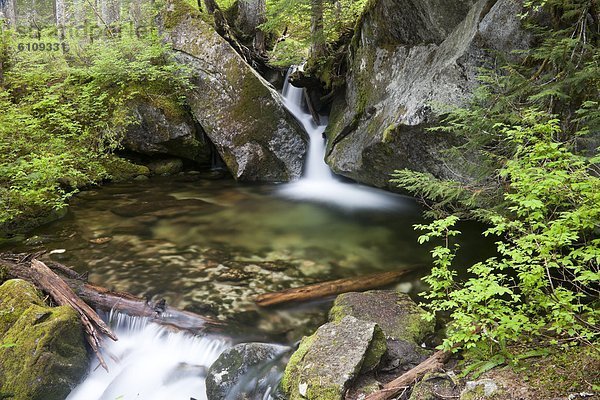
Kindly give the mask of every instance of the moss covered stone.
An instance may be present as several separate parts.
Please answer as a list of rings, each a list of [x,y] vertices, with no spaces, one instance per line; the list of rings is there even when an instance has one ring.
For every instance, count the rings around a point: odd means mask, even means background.
[[[292,356],[286,368],[282,382],[282,389],[288,395],[290,400],[306,399],[311,400],[342,400],[351,384],[360,373],[367,372],[375,368],[386,349],[385,337],[377,325],[371,322],[363,321],[349,316],[338,321],[328,323],[322,326],[311,336],[303,339],[298,349]]]
[[[337,297],[330,312],[330,321],[338,321],[347,316],[352,316],[359,319],[376,323],[380,326],[386,336],[390,338],[420,343],[427,335],[433,333],[434,327],[434,321],[428,321],[423,318],[427,313],[420,307],[407,295],[400,292],[388,290],[375,290],[361,293],[345,293]]]
[[[272,86],[247,64],[237,53],[202,17],[198,11],[189,11],[186,3],[181,0],[169,0],[162,14],[166,35],[177,52],[177,59],[188,66],[193,73],[194,88],[185,95],[193,116],[200,124],[234,177],[239,180],[260,181],[290,181],[300,177],[307,146],[307,138],[295,119],[287,113],[279,95]]]
[[[125,159],[114,156],[109,156],[103,163],[110,177],[113,182],[121,182],[128,181],[140,175],[146,176],[150,174],[149,168],[145,166],[135,164]]]
[[[2,315],[2,327],[7,328],[1,336],[0,359],[0,397],[4,396],[14,400],[63,400],[79,381],[85,372],[88,360],[82,330],[78,316],[71,307],[48,307],[44,305],[43,300],[31,284],[18,280],[9,280],[0,287],[0,310],[11,312]]]

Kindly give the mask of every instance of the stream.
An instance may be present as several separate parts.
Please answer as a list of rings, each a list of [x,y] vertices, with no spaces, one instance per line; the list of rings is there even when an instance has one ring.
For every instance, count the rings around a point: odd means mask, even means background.
[[[68,213],[64,218],[37,229],[26,237],[19,237],[0,245],[0,250],[31,252],[42,249],[52,250],[51,257],[82,273],[88,271],[90,281],[115,290],[121,290],[152,299],[165,298],[169,305],[218,318],[226,322],[223,333],[198,336],[173,332],[140,319],[117,314],[104,316],[114,328],[120,340],[105,347],[110,373],[92,363],[87,379],[71,393],[67,400],[205,399],[204,378],[208,368],[221,352],[236,343],[250,341],[277,343],[290,346],[324,322],[331,299],[265,310],[258,309],[251,300],[259,294],[326,280],[392,270],[416,268],[397,288],[415,295],[424,288],[418,279],[428,272],[430,248],[418,245],[414,224],[423,222],[419,205],[411,198],[341,181],[331,173],[323,160],[324,146],[322,135],[327,118],[322,118],[322,125],[315,124],[303,105],[301,90],[286,85],[283,92],[286,105],[310,134],[311,142],[304,178],[296,183],[277,185],[242,184],[208,171],[189,171],[173,177],[155,177],[145,181],[110,185],[80,193],[72,201]],[[464,225],[462,231],[462,262],[488,254],[491,246],[482,245],[479,225]],[[271,378],[261,397],[268,400],[277,380]]]

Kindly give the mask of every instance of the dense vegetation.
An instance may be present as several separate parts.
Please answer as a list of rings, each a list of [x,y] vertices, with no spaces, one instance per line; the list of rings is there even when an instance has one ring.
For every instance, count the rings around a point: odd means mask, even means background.
[[[452,321],[443,347],[447,349],[471,349],[482,352],[483,357],[500,352],[499,364],[510,358],[510,345],[532,341],[534,345],[567,344],[597,341],[599,336],[600,226],[600,183],[597,150],[588,148],[588,143],[597,143],[599,122],[600,63],[598,13],[594,2],[583,0],[527,1],[524,22],[536,37],[536,43],[531,50],[515,55],[516,61],[498,60],[502,67],[482,73],[482,87],[468,108],[453,110],[436,129],[462,137],[466,145],[454,150],[474,154],[481,178],[474,182],[440,181],[429,175],[397,170],[394,182],[422,196],[431,207],[427,214],[435,219],[430,225],[416,226],[424,232],[420,242],[442,239],[442,243],[433,250],[434,268],[426,280],[432,289],[424,295],[430,302],[427,306],[432,313],[448,313]],[[457,279],[457,269],[465,267],[455,265],[457,222],[462,218],[474,218],[484,221],[489,227],[485,234],[497,239],[497,255],[468,267],[470,276],[465,282]]]
[[[154,31],[139,37],[132,32],[122,32],[118,35],[102,35],[96,38],[76,36],[67,38],[60,46],[56,30],[48,27],[48,31],[35,32],[36,37],[3,30],[0,51],[1,58],[0,93],[0,184],[0,225],[8,229],[35,218],[46,218],[64,208],[67,200],[81,187],[129,174],[139,174],[139,168],[111,154],[119,147],[125,128],[133,122],[130,109],[133,101],[143,98],[165,107],[177,107],[177,95],[188,83],[188,72],[174,62]],[[57,44],[58,50],[42,51],[24,51],[18,46],[29,42]]]

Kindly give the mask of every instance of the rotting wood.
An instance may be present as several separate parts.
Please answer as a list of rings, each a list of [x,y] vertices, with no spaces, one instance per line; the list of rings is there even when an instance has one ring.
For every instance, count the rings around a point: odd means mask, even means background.
[[[367,396],[364,400],[389,400],[408,387],[412,385],[428,373],[438,371],[442,369],[445,363],[449,360],[452,353],[448,351],[438,351],[432,355],[432,356],[397,378],[385,385],[382,389]]]
[[[284,290],[279,292],[269,293],[260,295],[255,298],[255,303],[262,307],[271,306],[291,302],[298,302],[312,300],[353,291],[362,291],[386,286],[397,282],[403,276],[412,271],[410,268],[405,270],[393,271],[363,276],[334,280],[306,286]]]

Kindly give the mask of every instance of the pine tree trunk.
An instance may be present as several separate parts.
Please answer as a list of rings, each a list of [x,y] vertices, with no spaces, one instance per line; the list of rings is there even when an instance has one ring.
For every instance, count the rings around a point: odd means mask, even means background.
[[[311,40],[310,57],[314,59],[324,56],[326,52],[323,18],[323,0],[311,0]]]
[[[12,28],[16,27],[16,13],[15,0],[5,0],[0,8],[0,12],[2,13],[2,17],[4,18],[6,23]]]
[[[238,16],[236,22],[236,27],[247,35],[253,37],[253,46],[256,52],[260,54],[264,53],[266,49],[265,38],[265,33],[258,27],[266,21],[266,0],[238,0]]]

